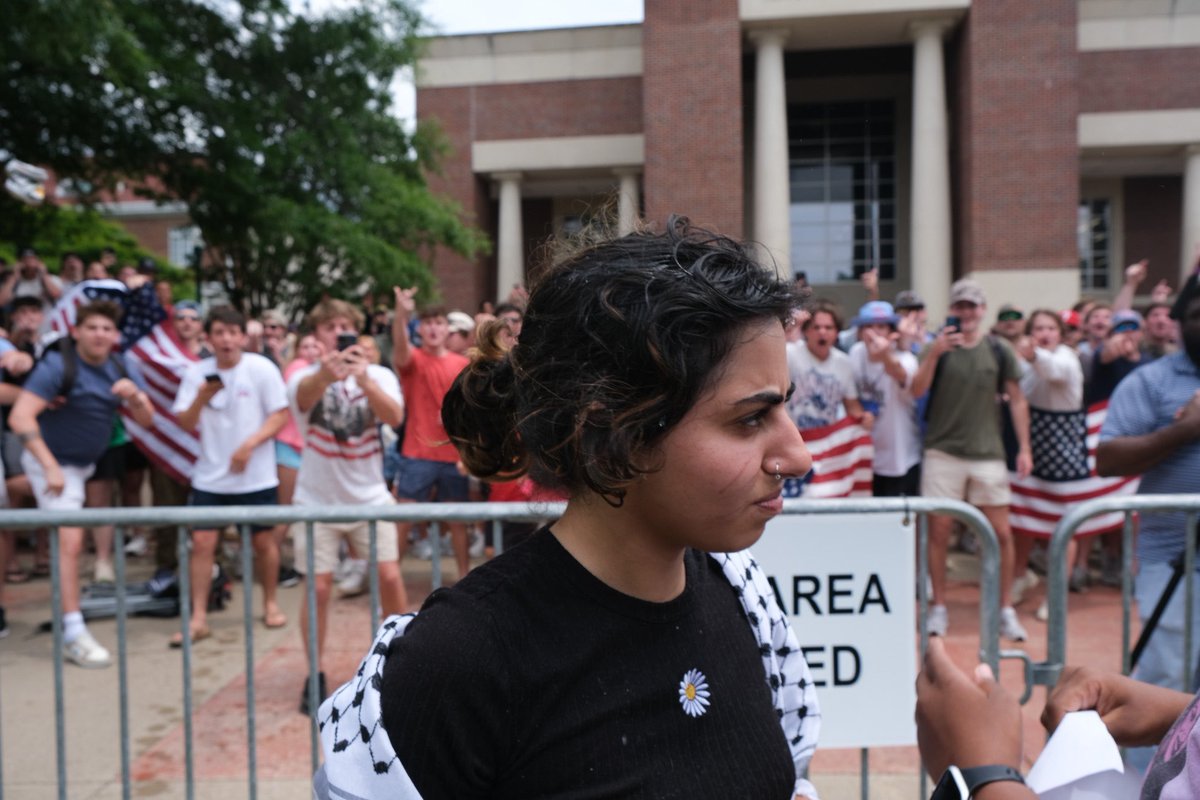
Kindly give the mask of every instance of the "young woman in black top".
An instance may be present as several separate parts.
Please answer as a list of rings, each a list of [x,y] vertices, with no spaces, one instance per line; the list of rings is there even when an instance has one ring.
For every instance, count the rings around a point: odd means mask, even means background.
[[[519,341],[506,351],[492,329],[445,399],[442,419],[467,468],[480,478],[505,480],[524,475],[569,497],[564,515],[552,525],[428,600],[418,616],[389,618],[357,676],[323,705],[320,717],[327,758],[317,789],[366,797],[481,798],[788,798],[816,795],[803,773],[815,747],[819,716],[807,668],[765,578],[746,550],[782,508],[782,479],[807,473],[812,461],[784,406],[790,390],[783,329],[797,301],[790,286],[757,263],[748,247],[672,218],[663,234],[638,233],[589,246],[546,272],[532,288]]]

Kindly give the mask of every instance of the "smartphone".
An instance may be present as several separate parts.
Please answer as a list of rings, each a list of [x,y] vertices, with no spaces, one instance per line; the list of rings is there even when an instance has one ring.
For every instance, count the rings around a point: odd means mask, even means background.
[[[205,381],[211,383],[224,383],[218,373],[213,373],[205,376]]]
[[[355,333],[342,333],[338,335],[336,345],[338,351],[343,351],[356,344],[358,337]]]
[[[960,331],[961,321],[957,315],[950,315],[946,317],[945,324],[945,328],[952,328],[956,331]]]

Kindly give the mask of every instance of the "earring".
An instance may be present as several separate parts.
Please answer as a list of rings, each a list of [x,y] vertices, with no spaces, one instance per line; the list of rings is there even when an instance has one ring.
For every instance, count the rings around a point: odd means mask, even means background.
[[[782,481],[782,476],[781,471],[780,462],[777,461],[775,467],[775,472],[774,476],[777,481]]]

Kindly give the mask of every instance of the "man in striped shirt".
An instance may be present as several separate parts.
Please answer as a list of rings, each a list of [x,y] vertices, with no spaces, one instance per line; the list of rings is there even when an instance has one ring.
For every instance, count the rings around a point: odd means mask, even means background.
[[[398,380],[389,369],[369,362],[360,344],[354,343],[363,320],[360,310],[342,300],[322,300],[309,315],[308,325],[325,350],[320,362],[296,373],[288,382],[288,399],[304,440],[293,503],[303,506],[390,505],[395,502],[383,478],[382,443],[378,425],[398,426],[404,419],[404,405]],[[338,562],[339,539],[347,538],[360,558],[369,554],[370,539],[367,521],[345,524],[314,524],[312,540],[313,577],[316,583],[317,648],[319,697],[325,698],[325,679],[320,663],[332,586],[332,573]],[[396,530],[391,525],[379,528],[377,546],[380,599],[384,616],[405,612],[407,601],[400,571]],[[296,570],[307,574],[309,543],[305,524],[293,527]],[[301,604],[301,632],[308,653],[309,626],[306,602]],[[307,685],[301,701],[301,713],[309,713]]]

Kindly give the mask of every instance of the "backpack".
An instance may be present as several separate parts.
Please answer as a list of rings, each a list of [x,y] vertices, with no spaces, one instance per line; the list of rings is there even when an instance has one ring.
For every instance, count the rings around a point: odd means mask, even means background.
[[[986,339],[997,366],[997,375],[996,398],[1001,439],[1004,445],[1006,465],[1010,471],[1016,471],[1015,461],[1018,445],[1008,402],[1005,398],[1004,357],[1002,346],[995,335],[987,334]],[[934,394],[942,373],[943,362],[939,359],[930,387],[925,396],[926,400],[922,422],[927,424]]]

